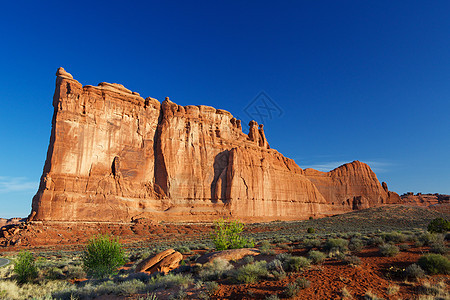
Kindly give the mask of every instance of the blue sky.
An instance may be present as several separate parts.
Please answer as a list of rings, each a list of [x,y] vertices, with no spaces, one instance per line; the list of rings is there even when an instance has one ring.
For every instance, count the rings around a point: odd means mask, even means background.
[[[0,15],[0,131],[2,143],[0,150],[0,217],[26,216],[30,211],[32,197],[36,192],[44,163],[51,130],[52,106],[56,69],[62,66],[83,84],[95,85],[103,81],[120,83],[146,97],[150,96],[162,100],[167,96],[180,105],[201,104],[228,110],[247,124],[251,116],[260,122],[263,114],[267,138],[271,146],[297,162],[301,168],[312,167],[327,171],[345,162],[359,160],[370,164],[381,181],[386,181],[390,189],[397,192],[450,193],[450,32],[450,1],[206,1],[202,2],[192,1],[78,1],[73,3],[60,1],[9,1],[2,4]],[[262,92],[268,97],[256,98]]]

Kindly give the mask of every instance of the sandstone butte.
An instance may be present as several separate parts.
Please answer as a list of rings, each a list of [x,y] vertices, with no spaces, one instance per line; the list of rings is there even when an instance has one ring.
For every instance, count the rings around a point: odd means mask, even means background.
[[[224,216],[245,221],[295,220],[337,214],[374,206],[401,202],[399,196],[389,191],[385,183],[381,184],[369,166],[356,160],[328,172],[300,168],[293,160],[270,148],[262,126],[251,120],[248,134],[243,133],[240,120],[235,119],[228,111],[201,105],[179,106],[167,98],[162,103],[150,97],[145,99],[119,84],[101,83],[97,86],[83,86],[61,67],[57,71],[56,88],[53,99],[54,110],[50,142],[39,188],[33,199],[29,220],[54,221],[88,221],[129,222],[141,218],[170,221],[210,221]]]

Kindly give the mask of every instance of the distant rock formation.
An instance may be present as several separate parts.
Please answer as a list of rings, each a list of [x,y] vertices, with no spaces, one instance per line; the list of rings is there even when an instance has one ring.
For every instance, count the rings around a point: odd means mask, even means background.
[[[57,72],[56,88],[53,100],[54,111],[49,148],[39,189],[33,200],[30,220],[76,221],[109,221],[116,222],[142,218],[173,221],[197,221],[212,220],[221,216],[237,218],[247,221],[291,220],[339,213],[372,206],[399,202],[398,195],[388,191],[386,185],[381,185],[375,175],[366,164],[356,161],[326,173],[309,169],[303,170],[291,159],[270,148],[262,126],[251,120],[249,135],[242,133],[241,122],[226,111],[203,105],[179,106],[167,98],[161,103],[157,100],[149,97],[145,99],[119,84],[101,83],[97,86],[83,86],[61,67]]]
[[[425,194],[419,193],[415,194],[411,192],[409,192],[400,196],[402,201],[402,203],[411,205],[420,206],[430,206],[439,205],[450,204],[450,195],[438,194],[439,193],[429,194]]]

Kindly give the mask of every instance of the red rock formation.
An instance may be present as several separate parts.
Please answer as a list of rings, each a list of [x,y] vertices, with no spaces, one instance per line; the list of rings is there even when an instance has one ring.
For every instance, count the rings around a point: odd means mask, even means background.
[[[401,197],[402,203],[410,205],[419,206],[432,206],[448,204],[450,203],[450,195],[438,194],[439,193],[431,194],[426,194],[418,193],[414,195],[412,192],[411,192],[401,195]]]
[[[337,212],[343,212],[351,210],[362,209],[383,204],[401,203],[398,194],[389,191],[386,183],[380,184],[375,174],[367,164],[355,160],[354,162],[345,164],[329,172],[322,172],[312,169],[305,169],[304,174],[317,188],[331,206],[332,211]]]
[[[229,216],[247,220],[300,219],[313,215],[330,214],[396,201],[378,181],[369,166],[356,162],[327,173],[301,169],[294,162],[269,147],[263,128],[254,121],[250,122],[249,135],[243,134],[240,120],[236,120],[229,112],[207,106],[180,106],[167,99],[161,103],[151,97],[146,99],[118,84],[101,83],[97,86],[83,86],[60,67],[57,73],[56,88],[53,101],[54,111],[50,143],[39,190],[33,199],[31,219],[67,221],[129,221],[133,219],[144,218],[185,221],[211,220],[221,216]]]

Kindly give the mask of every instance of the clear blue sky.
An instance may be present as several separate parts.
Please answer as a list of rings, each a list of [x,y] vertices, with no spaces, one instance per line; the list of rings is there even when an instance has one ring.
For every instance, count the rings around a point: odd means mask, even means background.
[[[450,1],[334,1],[156,1],[54,1],[5,1],[0,12],[0,135],[0,217],[26,216],[30,211],[32,197],[36,192],[44,163],[51,130],[52,106],[56,69],[62,66],[83,84],[95,85],[103,81],[120,83],[146,97],[150,96],[162,100],[167,96],[180,105],[201,104],[228,110],[247,124],[251,116],[258,120],[255,109],[267,115],[260,98],[253,101],[262,90],[271,98],[266,103],[273,114],[264,120],[266,133],[271,146],[296,161],[299,166],[329,170],[343,163],[358,160],[369,163],[381,181],[386,181],[390,189],[397,192],[450,193]]]

